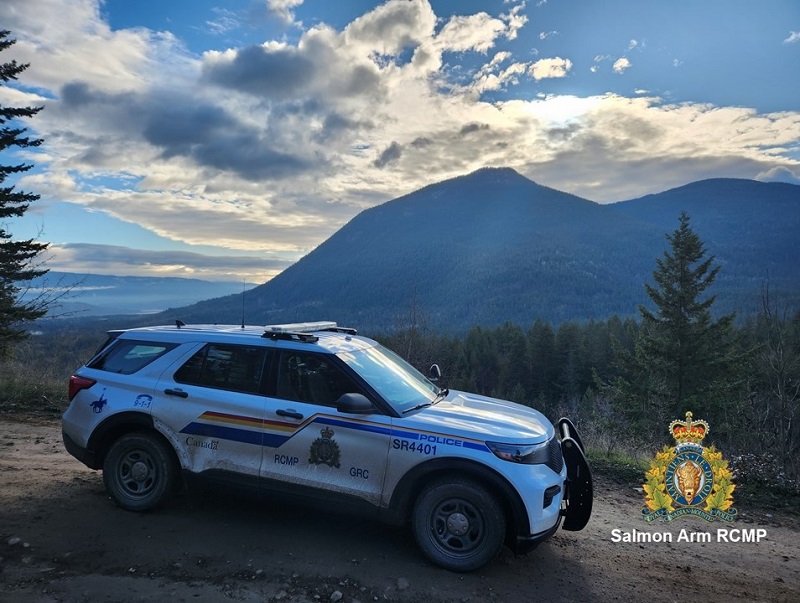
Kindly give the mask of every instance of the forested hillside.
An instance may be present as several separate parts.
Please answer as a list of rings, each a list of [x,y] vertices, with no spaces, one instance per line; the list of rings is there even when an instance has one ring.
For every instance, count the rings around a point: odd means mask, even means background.
[[[750,315],[758,306],[757,284],[768,282],[773,294],[786,301],[793,300],[792,305],[797,309],[800,281],[800,186],[783,183],[768,183],[738,179],[711,179],[693,183],[655,195],[614,204],[610,208],[653,225],[665,233],[675,228],[677,214],[685,210],[691,215],[693,227],[702,236],[707,249],[724,267],[715,286],[721,308]]]
[[[736,311],[743,317],[756,311],[761,288],[768,280],[774,292],[792,308],[800,307],[800,272],[797,268],[800,222],[800,187],[740,180],[709,180],[648,197],[610,205],[599,204],[534,183],[510,169],[484,169],[462,177],[442,182],[362,212],[316,249],[269,282],[245,294],[246,321],[261,324],[317,319],[331,319],[363,328],[390,328],[412,308],[423,313],[430,325],[444,331],[463,333],[474,325],[495,326],[508,322],[525,325],[540,319],[557,324],[569,320],[603,320],[613,316],[635,316],[638,305],[646,301],[643,286],[653,272],[654,260],[665,248],[665,234],[677,225],[679,213],[685,210],[694,220],[695,228],[724,269],[718,283],[716,310],[722,313]],[[180,318],[186,321],[239,322],[230,310],[243,305],[231,296],[164,313],[164,319]]]

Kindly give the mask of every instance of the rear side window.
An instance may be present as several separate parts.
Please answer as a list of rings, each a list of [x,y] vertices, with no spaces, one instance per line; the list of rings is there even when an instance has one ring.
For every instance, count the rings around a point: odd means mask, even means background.
[[[181,383],[247,393],[259,393],[268,350],[263,347],[235,345],[207,344],[176,371],[173,377],[176,382]]]
[[[109,347],[89,364],[89,368],[97,369],[120,374],[133,374],[149,364],[170,350],[175,348],[178,344],[135,340],[117,340],[117,342]]]

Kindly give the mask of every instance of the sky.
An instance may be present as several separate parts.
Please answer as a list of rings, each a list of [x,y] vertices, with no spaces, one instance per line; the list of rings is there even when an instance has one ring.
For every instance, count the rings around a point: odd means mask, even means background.
[[[348,0],[0,0],[0,29],[10,30],[17,43],[0,54],[0,61],[31,64],[16,80],[0,86],[0,106],[44,106],[25,126],[45,143],[18,153],[5,152],[0,163],[27,162],[35,166],[10,185],[41,195],[24,216],[4,225],[17,238],[37,237],[50,243],[46,268],[82,273],[171,276],[264,283],[325,240],[363,210],[440,181],[487,167],[511,167],[537,183],[602,203],[625,200],[717,176],[800,183],[800,3],[796,0]]]

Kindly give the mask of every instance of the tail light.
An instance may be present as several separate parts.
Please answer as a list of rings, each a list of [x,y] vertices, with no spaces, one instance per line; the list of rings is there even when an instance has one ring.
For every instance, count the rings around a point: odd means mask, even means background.
[[[96,380],[86,378],[75,375],[72,375],[69,380],[68,393],[68,398],[70,403],[81,390],[91,388],[96,382]]]

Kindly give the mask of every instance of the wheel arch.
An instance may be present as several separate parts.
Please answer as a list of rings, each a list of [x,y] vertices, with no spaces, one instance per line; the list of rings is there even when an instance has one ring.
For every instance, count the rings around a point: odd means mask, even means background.
[[[514,542],[518,533],[530,533],[528,514],[520,495],[507,479],[496,471],[479,463],[465,459],[432,459],[418,465],[405,474],[394,489],[389,505],[389,512],[394,522],[405,522],[409,520],[413,504],[423,489],[432,482],[442,477],[466,477],[480,484],[496,497],[507,518],[506,538],[508,542]]]
[[[179,468],[174,450],[167,440],[155,429],[134,429],[115,431],[116,437],[108,439],[111,443],[105,455],[103,469],[103,481],[107,492],[117,505],[129,511],[143,512],[153,510],[165,503],[181,486]]]
[[[90,437],[87,445],[88,449],[94,452],[94,469],[101,469],[108,451],[114,441],[123,435],[137,431],[145,431],[157,434],[169,445],[169,442],[155,429],[152,417],[148,414],[141,412],[129,411],[111,415],[99,424]],[[171,443],[169,447],[175,457],[174,450]]]

